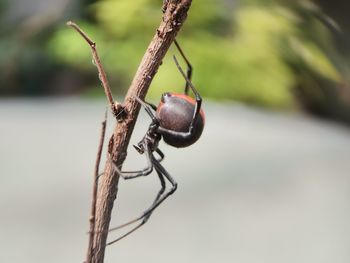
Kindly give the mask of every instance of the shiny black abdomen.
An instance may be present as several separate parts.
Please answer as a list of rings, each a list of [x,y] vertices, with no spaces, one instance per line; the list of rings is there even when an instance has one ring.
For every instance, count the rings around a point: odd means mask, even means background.
[[[186,133],[189,131],[191,122],[193,117],[196,101],[190,97],[182,94],[163,93],[161,102],[158,107],[156,116],[160,123],[160,127],[173,131]],[[163,138],[166,143],[175,147],[186,147],[192,144],[198,140],[202,133],[204,126],[204,114],[202,109],[193,127],[193,131],[191,135],[185,138],[183,136],[179,136],[168,134],[162,134]]]

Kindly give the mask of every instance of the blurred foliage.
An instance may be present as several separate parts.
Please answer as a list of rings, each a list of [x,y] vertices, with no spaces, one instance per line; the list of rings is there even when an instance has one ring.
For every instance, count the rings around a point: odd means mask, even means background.
[[[289,65],[289,61],[298,61],[299,66],[310,69],[318,75],[337,83],[341,80],[340,74],[323,49],[322,44],[329,45],[330,41],[327,30],[316,18],[311,16],[308,22],[298,11],[299,5],[285,7],[274,0],[264,5],[258,4],[254,1],[243,1],[238,7],[226,1],[201,0],[193,2],[186,24],[178,39],[194,66],[194,82],[204,96],[219,99],[233,99],[250,103],[272,107],[291,107],[294,103],[292,90],[298,83],[297,75]],[[148,43],[151,38],[158,23],[160,14],[159,1],[151,0],[139,0],[131,2],[126,0],[101,0],[90,6],[92,12],[96,13],[98,29],[93,25],[82,24],[98,44],[102,59],[108,72],[113,72],[113,79],[118,79],[118,91],[122,90],[120,85],[126,88],[132,77]],[[61,29],[51,40],[48,45],[51,54],[67,63],[86,69],[88,59],[90,55],[88,47],[82,48],[83,42],[71,29]],[[177,71],[170,55],[178,53],[173,48],[166,58],[150,90],[150,96],[157,96],[167,90],[181,91],[183,81]],[[321,42],[315,42],[311,33],[315,30],[323,30]]]
[[[291,108],[301,106],[317,114],[333,116],[348,111],[350,103],[340,98],[344,93],[348,93],[347,81],[340,65],[343,60],[334,47],[332,33],[337,30],[336,24],[321,11],[315,3],[305,0],[296,1],[278,0],[243,0],[239,1],[225,0],[201,0],[193,2],[187,21],[177,38],[194,67],[193,82],[204,97],[223,100],[235,100],[272,108]],[[115,93],[124,94],[150,41],[154,34],[161,15],[161,0],[100,0],[90,2],[85,11],[87,15],[74,20],[96,41],[103,64],[107,71]],[[96,70],[91,63],[91,56],[89,47],[75,31],[60,24],[57,29],[40,41],[40,50],[46,58],[38,58],[45,67],[60,71],[64,68],[74,72],[75,76],[85,79],[82,83],[86,86],[94,79],[94,86],[89,86],[89,91],[99,89]],[[167,91],[181,92],[184,82],[171,58],[173,54],[179,56],[178,51],[172,46],[155,78],[149,93],[150,97],[159,98],[161,93]],[[9,55],[8,46],[15,48],[16,44],[12,43],[10,38],[0,39],[0,67],[8,66],[7,60]],[[39,44],[35,42],[30,53],[34,57]],[[39,70],[40,77],[48,74]],[[7,78],[2,72],[1,79]],[[26,50],[32,46],[26,45]]]

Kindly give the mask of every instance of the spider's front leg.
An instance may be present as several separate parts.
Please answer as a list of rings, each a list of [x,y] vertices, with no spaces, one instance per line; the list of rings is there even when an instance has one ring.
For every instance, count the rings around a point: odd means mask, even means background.
[[[154,124],[158,123],[158,121],[153,112],[152,111],[152,110],[155,111],[157,110],[157,107],[153,104],[146,102],[142,100],[137,96],[134,96],[134,97],[140,104],[145,110],[152,120],[152,121]]]

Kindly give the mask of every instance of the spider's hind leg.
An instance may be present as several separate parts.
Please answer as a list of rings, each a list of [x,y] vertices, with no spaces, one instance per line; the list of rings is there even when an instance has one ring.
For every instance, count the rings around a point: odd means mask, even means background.
[[[138,221],[142,219],[142,221],[130,230],[118,238],[106,244],[109,245],[115,243],[129,235],[135,231],[143,225],[148,221],[152,213],[153,212],[147,213],[148,209],[140,217],[118,226],[110,229],[109,231],[112,231],[120,229],[125,227]],[[162,174],[156,169],[159,179],[161,183],[161,188],[158,193],[154,201],[153,202],[151,207],[158,202],[164,192],[166,188],[166,185],[165,180]]]
[[[156,208],[168,197],[172,194],[174,193],[177,188],[177,184],[175,181],[160,163],[153,157],[153,164],[156,171],[161,182],[161,186],[162,186],[155,199],[151,206],[140,216],[137,218],[126,223],[111,229],[108,231],[113,231],[119,229],[120,229],[129,225],[138,222],[139,220],[143,220],[141,222],[129,231],[120,237],[106,244],[110,245],[122,239],[135,231],[147,222],[150,217]],[[165,177],[172,185],[172,187],[168,192],[164,193],[165,191]]]

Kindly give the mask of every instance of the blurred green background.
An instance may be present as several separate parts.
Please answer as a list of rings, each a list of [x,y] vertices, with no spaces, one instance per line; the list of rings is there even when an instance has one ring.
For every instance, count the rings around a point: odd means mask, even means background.
[[[304,110],[319,116],[350,122],[350,95],[348,74],[349,68],[349,33],[350,24],[343,1],[333,1],[331,5],[328,1],[247,0],[202,0],[193,2],[188,19],[178,38],[194,67],[193,81],[206,99],[234,101],[275,109],[292,110]],[[89,48],[75,32],[65,26],[65,22],[70,19],[76,21],[96,42],[115,94],[123,95],[129,84],[145,50],[158,25],[161,13],[159,0],[139,0],[135,1],[121,0],[28,1],[22,0],[11,1],[0,0],[0,96],[47,96],[66,95],[103,96],[98,81],[96,70],[91,63],[91,56]],[[170,56],[177,53],[173,47],[165,59],[150,89],[149,96],[156,99],[165,91],[182,91],[181,78]]]

